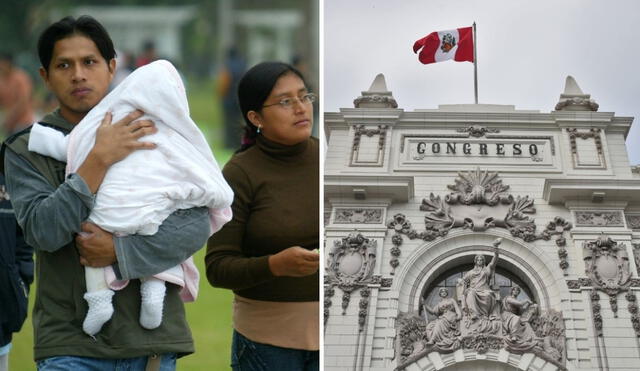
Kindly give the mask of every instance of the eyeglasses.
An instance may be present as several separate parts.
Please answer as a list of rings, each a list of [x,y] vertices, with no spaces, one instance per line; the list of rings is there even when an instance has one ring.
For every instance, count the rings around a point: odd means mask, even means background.
[[[298,102],[302,104],[311,104],[317,100],[317,96],[312,93],[308,93],[300,97],[285,98],[276,103],[262,106],[263,108],[278,105],[280,105],[282,108],[289,109],[293,108],[294,104]]]

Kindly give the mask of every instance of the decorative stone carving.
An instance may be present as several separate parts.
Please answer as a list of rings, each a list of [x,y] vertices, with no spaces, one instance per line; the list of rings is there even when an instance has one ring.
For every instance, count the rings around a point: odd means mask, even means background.
[[[565,84],[565,91],[560,95],[560,99],[554,109],[558,111],[564,110],[569,111],[598,111],[599,105],[592,99],[590,99],[590,95],[583,93],[575,80],[572,76],[567,76]]]
[[[398,365],[408,364],[416,360],[415,357],[419,357],[423,353],[426,348],[425,333],[426,325],[424,319],[414,312],[410,313],[404,313],[400,312],[396,320],[396,338],[395,345],[396,355],[399,355]]]
[[[588,278],[583,277],[576,280],[567,280],[567,285],[569,289],[579,289],[582,287],[591,287],[593,286],[592,281]]]
[[[532,350],[537,344],[536,335],[529,321],[537,314],[538,309],[538,305],[529,300],[520,301],[517,298],[521,290],[518,286],[511,288],[511,294],[502,299],[502,331],[505,337],[505,342],[507,350],[514,352],[526,352]]]
[[[336,286],[341,289],[343,293],[341,306],[343,310],[342,315],[346,314],[346,310],[350,302],[351,292],[359,288],[366,287],[373,279],[372,273],[375,266],[376,248],[376,242],[368,239],[359,233],[351,233],[347,237],[334,241],[334,246],[329,255],[325,278],[325,283],[331,290],[331,296],[333,296],[333,287]],[[328,318],[328,312],[325,312],[325,324]]]
[[[623,215],[621,211],[576,211],[575,214],[576,222],[576,226],[587,226],[610,227],[624,227],[623,219]]]
[[[633,292],[629,291],[625,296],[628,302],[628,310],[631,315],[631,322],[637,337],[640,337],[640,318],[637,301],[637,297]]]
[[[330,306],[331,308],[332,303],[331,299],[335,293],[334,287],[330,286],[325,286],[324,295],[324,324],[326,325],[328,319],[330,314],[329,311]]]
[[[391,274],[394,275],[395,274],[395,270],[399,265],[399,261],[398,259],[401,254],[400,246],[402,245],[403,240],[399,233],[408,233],[411,229],[411,223],[406,220],[406,216],[403,214],[396,214],[391,221],[387,222],[387,227],[396,231],[396,234],[392,236],[392,242],[393,246],[390,252],[392,257],[390,261],[390,264],[392,268]]]
[[[382,278],[381,285],[381,287],[386,288],[390,288],[392,286],[393,280],[392,278]]]
[[[398,106],[396,101],[394,97],[390,96],[381,95],[375,94],[370,94],[372,95],[361,96],[357,98],[353,101],[355,108],[361,108],[364,103],[375,104],[388,107],[389,108],[397,108]]]
[[[449,298],[447,288],[442,288],[439,292],[441,300],[432,309],[421,302],[422,316],[415,312],[407,313],[400,313],[396,321],[396,354],[399,355],[397,370],[402,370],[412,363],[432,352],[449,353],[461,349],[470,349],[482,354],[490,350],[504,349],[515,354],[533,353],[565,371],[566,358],[565,353],[566,333],[561,312],[554,310],[540,311],[537,304],[529,300],[523,301],[517,299],[519,288],[514,286],[510,295],[503,298],[489,287],[488,282],[494,271],[499,257],[498,246],[501,242],[496,239],[494,257],[486,267],[482,258],[476,257],[475,273],[465,275],[461,280],[461,286],[456,289],[456,300]],[[430,320],[428,313],[437,317]],[[462,303],[463,309],[459,307],[458,301]]]
[[[386,132],[388,128],[388,125],[378,125],[376,129],[366,129],[365,125],[354,126],[354,131],[353,150],[355,153],[359,148],[361,135],[365,135],[371,137],[374,135],[379,135],[378,150],[383,150],[386,138]]]
[[[382,218],[383,212],[383,208],[377,208],[373,209],[369,208],[336,208],[335,211],[334,224],[379,224],[383,222]]]
[[[631,283],[630,281],[631,275],[629,269],[629,263],[625,245],[617,243],[605,235],[601,235],[596,241],[587,241],[583,243],[585,267],[585,272],[592,282],[595,289],[603,291],[608,294],[614,317],[617,317],[617,294],[628,289]]]
[[[528,242],[532,242],[539,239],[550,240],[553,235],[559,236],[556,241],[557,245],[561,247],[567,243],[562,234],[572,228],[570,223],[559,217],[550,222],[541,233],[536,233],[535,220],[527,215],[535,213],[534,200],[526,196],[519,196],[515,198],[508,193],[509,186],[503,184],[497,173],[483,172],[478,169],[464,174],[460,173],[454,184],[447,187],[453,192],[443,198],[430,193],[429,197],[422,200],[420,210],[426,212],[425,219],[425,231],[419,232],[411,228],[411,224],[403,214],[398,214],[387,224],[388,228],[396,230],[396,234],[405,234],[411,239],[419,239],[430,241],[448,234],[452,228],[467,228],[479,233],[490,228],[505,228],[514,236]]]
[[[426,334],[427,346],[432,346],[439,351],[445,352],[454,350],[460,348],[460,332],[458,326],[459,321],[462,317],[462,313],[456,300],[447,297],[449,291],[445,288],[440,288],[439,293],[441,300],[436,306],[432,308],[423,303],[423,312],[426,324]],[[428,321],[427,312],[438,317],[432,321]]]
[[[485,259],[483,255],[477,255],[474,259],[475,267],[467,272],[458,282],[456,292],[461,303],[462,311],[461,332],[462,336],[480,334],[490,334],[501,335],[500,302],[500,298],[499,293],[492,290],[490,286],[490,281],[494,274],[499,254],[498,249],[501,239],[497,239],[494,243],[494,257],[485,267]]]
[[[506,193],[510,186],[503,185],[497,173],[490,173],[487,171],[482,172],[478,167],[475,171],[471,171],[465,174],[458,173],[459,178],[455,179],[455,184],[446,186],[453,192],[444,199],[449,204],[461,203],[466,205],[485,204],[493,206],[499,203],[506,204],[512,203],[513,199],[510,195]]]
[[[361,298],[359,302],[359,310],[358,315],[359,331],[362,331],[366,322],[366,318],[367,316],[369,303],[370,293],[370,288],[365,287],[360,290]]]
[[[397,108],[398,106],[396,101],[393,97],[391,92],[387,88],[385,79],[383,74],[378,74],[374,80],[368,91],[363,91],[361,96],[354,100],[354,108]]]
[[[640,229],[640,215],[634,214],[628,215],[630,214],[626,214],[626,219],[628,228],[635,229]]]
[[[530,322],[539,340],[537,345],[533,352],[540,356],[540,350],[550,358],[555,361],[562,364],[564,363],[565,346],[566,342],[564,320],[561,312],[551,309],[542,315],[531,318]]]
[[[600,298],[596,290],[592,290],[590,296],[591,302],[591,306],[593,317],[594,324],[595,334],[598,337],[602,336],[602,329],[603,325],[602,316],[600,312],[601,310],[601,306],[599,303]]]
[[[591,241],[586,241],[583,243],[585,267],[585,272],[592,282],[595,288],[605,292],[610,295],[616,295],[621,291],[628,289],[630,285],[630,279],[629,264],[625,244],[619,244],[606,235],[601,235],[597,240]]]
[[[595,142],[596,146],[597,152],[602,155],[603,151],[602,143],[600,134],[601,130],[600,128],[592,128],[587,132],[578,132],[578,128],[566,128],[569,135],[570,143],[571,150],[573,154],[577,154],[577,147],[576,138],[584,139],[593,138]]]
[[[632,243],[633,249],[633,253],[636,266],[636,269],[639,276],[640,274],[640,244],[636,243],[634,243],[633,245]]]
[[[580,289],[581,286],[578,280],[568,280],[566,281],[568,289]]]
[[[354,125],[354,135],[350,166],[382,166],[384,150],[388,125],[378,125],[377,129],[367,128],[363,125]],[[366,160],[359,160],[359,153],[361,138],[363,135],[370,137],[378,135],[378,141],[377,152],[374,158]]]
[[[499,129],[491,128],[487,128],[483,126],[477,126],[473,125],[465,128],[459,128],[455,131],[465,133],[469,133],[470,136],[475,137],[481,137],[485,135],[487,133],[499,133],[500,131]]]

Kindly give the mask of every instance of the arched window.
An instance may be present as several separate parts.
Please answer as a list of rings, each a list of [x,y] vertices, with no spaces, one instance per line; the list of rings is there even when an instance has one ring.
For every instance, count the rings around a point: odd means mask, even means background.
[[[466,272],[473,269],[474,264],[463,264],[449,270],[442,274],[429,285],[423,296],[424,302],[432,308],[440,301],[439,294],[440,288],[446,288],[449,293],[449,297],[456,298],[456,287],[458,280],[462,278]],[[501,299],[509,295],[512,287],[520,287],[521,291],[517,298],[519,300],[534,300],[534,295],[530,288],[520,279],[516,275],[505,269],[498,266],[492,278],[491,283],[492,290],[499,291]],[[429,320],[434,319],[433,315],[429,314]],[[423,309],[421,306],[420,312],[421,314]]]

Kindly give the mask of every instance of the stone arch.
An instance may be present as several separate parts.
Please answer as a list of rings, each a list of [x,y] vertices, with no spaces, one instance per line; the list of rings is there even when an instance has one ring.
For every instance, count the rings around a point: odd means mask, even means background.
[[[514,354],[502,349],[498,351],[492,350],[484,354],[480,354],[474,351],[461,349],[455,352],[446,354],[430,353],[418,359],[404,369],[408,371],[433,371],[437,370],[450,371],[465,371],[469,370],[480,371],[502,371],[525,370],[536,371],[543,370],[548,371],[564,369],[531,353],[519,354]]]
[[[525,282],[534,293],[535,299],[542,309],[557,308],[562,308],[560,297],[568,295],[567,287],[558,283],[564,280],[563,273],[547,252],[534,243],[525,243],[514,238],[510,234],[498,230],[480,233],[459,230],[451,232],[447,237],[426,243],[415,250],[401,265],[401,269],[397,271],[392,288],[399,291],[398,306],[399,311],[406,312],[418,311],[420,297],[431,281],[448,269],[466,261],[472,261],[474,255],[478,253],[490,254],[492,243],[498,237],[502,238],[501,251],[499,265],[509,270]]]

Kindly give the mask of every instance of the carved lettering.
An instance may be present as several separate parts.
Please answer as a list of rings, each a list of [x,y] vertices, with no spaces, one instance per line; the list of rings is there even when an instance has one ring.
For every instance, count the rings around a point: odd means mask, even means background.
[[[422,154],[426,153],[425,152],[426,144],[425,142],[419,142],[417,146],[417,153]]]
[[[496,153],[499,155],[505,155],[504,146],[504,144],[502,143],[497,143],[496,146]]]
[[[453,143],[447,142],[447,153],[451,153],[455,154],[456,152],[456,143]]]
[[[436,154],[440,152],[440,144],[436,142],[432,144],[432,151],[435,155]]]
[[[529,147],[529,151],[530,155],[534,156],[538,154],[538,149],[536,144],[530,144]]]
[[[487,152],[487,144],[483,143],[481,143],[480,146],[480,153],[481,155],[485,155],[489,154]]]
[[[521,144],[514,144],[513,147],[513,154],[516,155],[522,155]]]
[[[466,156],[467,155],[471,154],[471,147],[470,143],[464,143],[463,146],[463,152]]]

